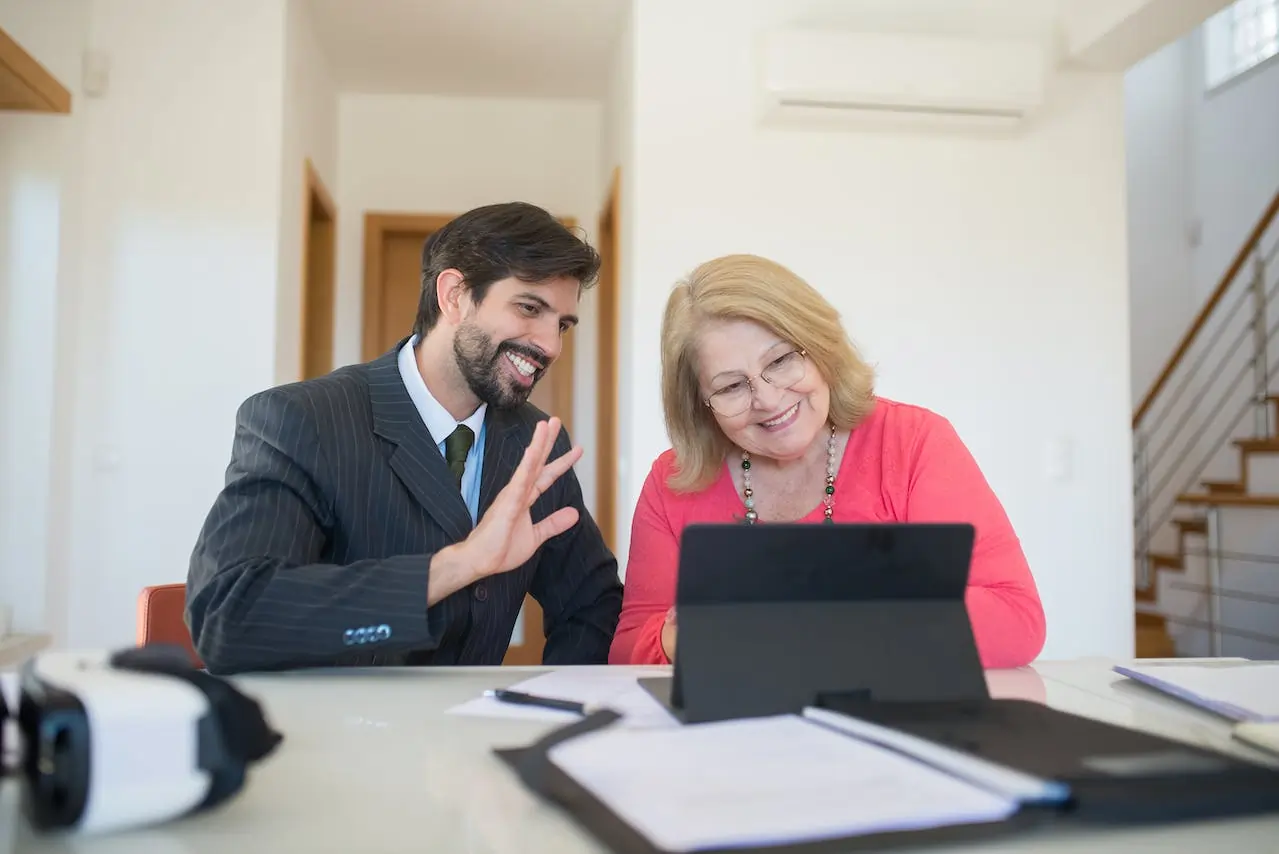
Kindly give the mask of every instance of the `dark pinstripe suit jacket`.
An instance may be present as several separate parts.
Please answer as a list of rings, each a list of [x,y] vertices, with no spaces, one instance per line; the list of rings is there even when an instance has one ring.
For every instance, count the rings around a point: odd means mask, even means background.
[[[227,479],[200,533],[189,566],[186,615],[197,651],[212,673],[336,665],[488,665],[502,662],[525,594],[530,592],[543,608],[546,664],[605,663],[623,598],[615,561],[585,507],[574,472],[564,475],[533,506],[535,521],[562,506],[576,506],[581,521],[546,544],[524,566],[480,581],[426,608],[428,568],[433,552],[465,538],[472,528],[470,515],[443,458],[402,383],[397,364],[398,347],[371,363],[345,367],[325,377],[271,389],[251,397],[239,409]],[[543,412],[528,404],[515,411],[488,410],[480,495],[480,515],[509,480]],[[569,439],[562,432],[551,458],[569,450]]]

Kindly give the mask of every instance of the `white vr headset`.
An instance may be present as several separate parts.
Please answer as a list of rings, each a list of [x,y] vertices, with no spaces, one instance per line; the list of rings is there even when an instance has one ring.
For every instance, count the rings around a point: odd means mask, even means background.
[[[29,660],[21,674],[17,719],[19,767],[10,770],[22,779],[24,811],[35,830],[91,834],[157,823],[213,808],[242,789],[249,765],[271,753],[283,737],[268,726],[259,704],[226,681],[193,667],[181,649],[165,646],[147,646],[110,653],[46,653]],[[0,691],[0,757],[4,757],[3,732],[7,711]]]

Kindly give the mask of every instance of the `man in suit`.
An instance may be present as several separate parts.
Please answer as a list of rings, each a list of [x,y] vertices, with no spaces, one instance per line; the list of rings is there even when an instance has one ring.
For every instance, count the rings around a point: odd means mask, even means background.
[[[594,250],[539,207],[514,202],[483,207],[462,215],[431,236],[423,247],[421,296],[413,334],[374,361],[253,395],[239,409],[227,477],[195,544],[188,575],[186,615],[196,649],[211,673],[338,665],[494,665],[503,661],[526,592],[543,607],[547,664],[605,663],[623,599],[616,565],[584,503],[572,466],[581,455],[553,419],[526,402],[534,385],[560,353],[562,334],[575,323],[580,292],[593,283],[601,261]]]

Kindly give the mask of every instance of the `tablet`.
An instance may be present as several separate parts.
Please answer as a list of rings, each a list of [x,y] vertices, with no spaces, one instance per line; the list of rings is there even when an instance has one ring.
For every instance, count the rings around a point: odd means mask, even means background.
[[[701,524],[688,526],[682,533],[676,598],[679,638],[671,682],[666,691],[652,681],[645,685],[688,723],[794,712],[831,698],[892,701],[983,700],[988,694],[964,600],[975,532],[969,524],[793,524],[757,525]]]

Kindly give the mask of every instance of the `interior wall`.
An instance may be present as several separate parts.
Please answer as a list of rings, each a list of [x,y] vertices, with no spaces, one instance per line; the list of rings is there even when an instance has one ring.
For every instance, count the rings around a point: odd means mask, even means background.
[[[90,48],[106,57],[110,70],[106,92],[94,99],[77,92],[64,159],[55,169],[61,179],[57,324],[44,348],[56,348],[47,561],[32,547],[17,555],[24,587],[44,569],[47,595],[41,625],[52,630],[59,645],[103,647],[133,643],[137,594],[144,585],[184,580],[190,551],[226,468],[236,407],[247,395],[273,382],[285,21],[283,0],[227,0],[214,6],[194,0],[89,0],[85,28],[67,44],[68,55]],[[39,365],[48,354],[35,347],[23,357]]]
[[[880,394],[928,407],[951,419],[981,465],[1020,534],[1048,612],[1047,657],[1131,654],[1133,632],[1130,403],[1122,78],[1117,74],[1063,74],[1054,80],[1051,107],[1025,135],[1003,140],[881,133],[825,133],[761,129],[755,122],[754,39],[761,29],[812,12],[788,3],[646,1],[636,5],[632,276],[635,286],[625,312],[630,347],[622,384],[631,431],[622,453],[629,471],[621,513],[628,519],[651,463],[668,444],[661,420],[658,364],[662,307],[670,285],[699,262],[729,252],[755,252],[789,265],[836,304],[853,338],[878,367]]]
[[[609,187],[614,168],[620,169],[617,280],[619,297],[618,306],[619,318],[627,318],[638,295],[637,284],[633,275],[633,223],[635,183],[633,174],[635,141],[633,112],[635,104],[635,29],[633,3],[628,9],[616,39],[609,79],[609,87],[603,108],[603,134],[600,181],[603,188]],[[611,541],[619,544],[619,570],[625,578],[625,544],[629,541],[630,515],[626,486],[629,476],[627,457],[625,453],[614,463],[617,467],[616,494],[614,498],[616,525]],[[618,340],[618,385],[634,371],[631,325],[619,319]],[[632,411],[630,397],[619,387],[617,397],[618,410],[617,419],[618,449],[625,449],[632,440]]]
[[[301,301],[308,190],[305,181],[304,162],[308,160],[331,195],[336,185],[337,169],[337,98],[327,58],[315,34],[305,0],[286,0],[285,86],[281,172],[281,206],[279,264],[279,281],[276,310],[276,382],[284,383],[299,380],[301,373]]]
[[[80,88],[81,49],[88,37],[90,13],[89,0],[0,0],[0,25],[73,93],[73,112],[65,115],[0,112],[0,605],[11,609],[14,631],[40,631],[50,626],[59,597],[65,595],[65,584],[44,571],[59,544],[51,539],[54,506],[70,471],[66,457],[69,421],[57,415],[66,402],[59,394],[75,342],[59,334],[60,319],[74,307],[67,297],[76,257],[84,101]]]
[[[1279,190],[1279,56],[1214,89],[1204,89],[1204,31],[1201,27],[1186,38],[1187,61],[1188,145],[1191,159],[1192,217],[1203,236],[1193,255],[1193,277],[1198,304],[1206,300],[1269,202]]]
[[[1125,141],[1127,176],[1132,385],[1134,407],[1144,397],[1198,309],[1192,271],[1193,241],[1191,147],[1187,132],[1192,116],[1187,79],[1189,58],[1187,40],[1180,40],[1147,57],[1127,72],[1124,79]]]
[[[458,214],[484,204],[516,200],[537,204],[558,216],[573,216],[590,241],[595,240],[602,203],[601,108],[596,101],[462,98],[412,95],[341,95],[338,110],[338,275],[336,325],[336,357],[339,364],[361,361],[364,217],[367,212]],[[595,291],[587,290],[580,306],[581,323],[575,344],[575,403],[573,440],[585,449],[576,469],[588,507],[594,506],[594,391],[596,379]],[[410,334],[414,317],[403,320],[404,334]]]
[[[1201,27],[1143,60],[1125,75],[1125,121],[1127,133],[1133,389],[1134,404],[1144,396],[1279,187],[1279,61],[1272,60],[1218,87],[1208,89],[1205,80],[1205,30]]]

